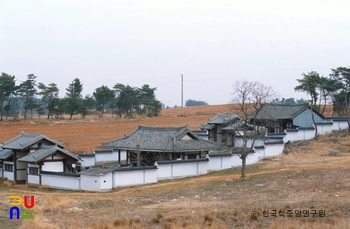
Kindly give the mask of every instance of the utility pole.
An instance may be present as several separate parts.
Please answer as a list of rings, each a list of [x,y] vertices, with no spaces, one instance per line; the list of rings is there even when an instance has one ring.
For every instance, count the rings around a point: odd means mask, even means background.
[[[181,111],[181,116],[184,116],[184,112],[183,101],[183,76],[181,73],[181,108],[182,106]]]

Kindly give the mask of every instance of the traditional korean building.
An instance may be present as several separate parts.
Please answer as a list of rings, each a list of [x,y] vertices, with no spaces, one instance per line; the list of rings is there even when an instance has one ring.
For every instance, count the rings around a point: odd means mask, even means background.
[[[241,130],[244,125],[244,122],[235,114],[223,114],[219,113],[214,117],[210,119],[209,119],[207,123],[201,125],[201,129],[209,131],[208,132],[208,140],[214,141],[215,142],[224,144],[229,147],[231,147],[235,145],[234,138],[235,135]],[[248,129],[250,128],[248,125]]]
[[[251,123],[253,123],[255,119],[256,124],[260,126],[264,126],[268,133],[280,133],[287,129],[306,128],[314,128],[312,118],[312,111],[313,113],[316,124],[319,123],[323,124],[327,122],[322,114],[315,110],[314,109],[311,111],[310,107],[306,105],[290,105],[268,104],[263,104],[260,108],[253,112],[249,114],[249,118]]]
[[[211,141],[205,140],[198,136],[187,127],[189,126],[179,127],[153,127],[138,125],[137,129],[130,134],[122,138],[112,141],[102,143],[102,148],[109,148],[120,151],[124,149],[127,153],[126,160],[128,164],[132,164],[136,166],[145,166],[154,165],[155,161],[174,160],[183,160],[205,158],[209,151],[221,150],[225,146]]]
[[[73,165],[77,164],[79,159],[78,156],[63,149],[63,144],[52,139],[42,134],[29,134],[22,132],[20,135],[2,144],[0,150],[0,160],[3,168],[0,175],[5,178],[12,180],[16,183],[38,184],[41,185],[40,174],[41,171],[61,172],[73,172]]]

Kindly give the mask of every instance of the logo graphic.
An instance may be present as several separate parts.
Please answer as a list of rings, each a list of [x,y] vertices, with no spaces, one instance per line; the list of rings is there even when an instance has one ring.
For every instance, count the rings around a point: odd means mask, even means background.
[[[9,216],[12,221],[13,217],[14,210],[16,214],[16,219],[20,219],[20,218],[28,220],[33,220],[34,218],[34,209],[31,209],[34,207],[35,203],[35,198],[34,196],[30,196],[30,205],[28,202],[29,198],[29,196],[24,196],[24,202],[23,199],[21,196],[10,196],[10,206],[14,206],[10,208]],[[25,208],[27,208],[21,210],[18,206],[22,205],[23,202]],[[31,215],[26,215],[26,213],[31,213]]]

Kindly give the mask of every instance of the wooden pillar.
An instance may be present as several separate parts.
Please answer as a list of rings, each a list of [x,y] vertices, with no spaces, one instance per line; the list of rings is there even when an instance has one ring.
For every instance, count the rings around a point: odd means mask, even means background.
[[[63,172],[66,172],[66,165],[65,167],[66,163],[66,159],[64,159],[62,160],[63,166]]]
[[[26,186],[28,186],[28,172],[29,174],[28,167],[28,162],[26,162]]]
[[[14,177],[14,181],[17,185],[17,171],[16,156],[16,151],[14,151],[13,158],[13,171]]]
[[[128,149],[127,154],[127,163],[130,164],[130,151]]]
[[[122,150],[118,149],[118,162],[120,166],[121,164],[121,151]]]
[[[2,166],[2,179],[4,176],[4,160],[1,160]]]
[[[39,186],[43,185],[42,184],[42,179],[41,175],[42,167],[42,163],[40,163],[39,166]]]
[[[140,159],[141,161],[140,156],[139,144],[137,144],[137,167],[140,167]]]

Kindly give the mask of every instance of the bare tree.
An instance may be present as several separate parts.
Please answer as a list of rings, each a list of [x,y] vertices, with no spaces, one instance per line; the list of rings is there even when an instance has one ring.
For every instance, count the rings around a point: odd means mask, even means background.
[[[254,147],[255,141],[259,133],[257,126],[256,118],[259,112],[259,108],[264,104],[269,102],[275,95],[274,91],[271,87],[263,85],[262,83],[255,81],[236,81],[233,87],[234,92],[233,93],[234,98],[233,98],[232,102],[238,105],[237,109],[242,116],[242,120],[244,124],[242,128],[243,134],[243,143],[242,150],[238,154],[242,161],[242,167],[241,178],[245,178],[246,163],[246,159],[248,155]],[[249,120],[252,120],[252,127],[253,131],[252,135],[253,139],[248,147],[248,126]]]

